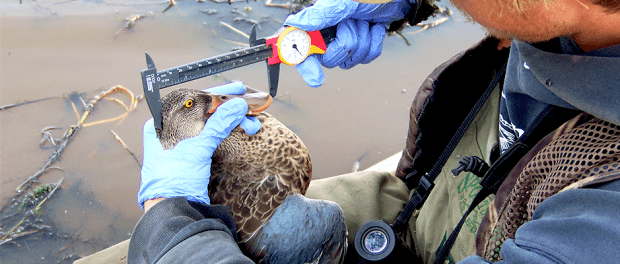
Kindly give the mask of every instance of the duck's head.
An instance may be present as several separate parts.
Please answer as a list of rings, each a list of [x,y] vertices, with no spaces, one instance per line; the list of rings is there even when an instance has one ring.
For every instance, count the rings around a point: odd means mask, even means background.
[[[180,88],[170,92],[161,98],[162,108],[162,129],[155,128],[158,137],[164,150],[174,148],[181,140],[197,136],[203,129],[207,119],[213,114],[219,105],[233,98],[240,97],[245,99],[248,104],[248,115],[253,115],[262,111],[270,105],[272,98],[266,93],[250,89],[243,95],[232,95],[218,94],[197,90],[185,88]]]
[[[204,91],[182,88],[171,91],[161,99],[162,103],[162,131],[156,127],[156,131],[162,145],[163,149],[173,148],[179,141],[196,136],[202,131],[209,114],[214,105],[214,99]]]

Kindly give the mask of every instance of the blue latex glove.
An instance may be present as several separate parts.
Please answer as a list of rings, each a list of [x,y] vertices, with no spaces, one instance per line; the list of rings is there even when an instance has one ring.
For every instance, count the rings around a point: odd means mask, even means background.
[[[242,82],[238,81],[222,85],[205,89],[203,91],[222,94],[237,95],[241,95],[245,93],[246,89]],[[248,134],[253,135],[257,133],[261,126],[261,124],[256,117],[245,116],[245,118],[241,121],[240,125]]]
[[[207,121],[203,130],[200,135],[180,141],[173,149],[163,150],[154,128],[153,119],[149,119],[144,126],[143,132],[144,156],[141,174],[142,178],[138,195],[138,203],[143,209],[145,200],[159,198],[184,197],[191,201],[211,204],[208,195],[208,187],[210,175],[211,159],[213,153],[221,141],[226,138],[235,127],[240,124],[248,134],[252,135],[257,133],[260,128],[261,124],[255,117],[245,117],[248,110],[247,102],[240,98],[236,98],[220,105],[214,113]],[[246,91],[242,84],[238,82],[217,87],[206,91],[228,94],[242,94]]]
[[[314,5],[288,17],[283,24],[296,27],[306,31],[318,30],[338,24],[336,40],[329,43],[325,55],[311,55],[303,62],[295,66],[310,87],[317,87],[323,84],[324,78],[321,65],[330,68],[338,66],[344,69],[348,69],[360,63],[366,64],[377,58],[381,53],[383,40],[390,23],[404,18],[411,8],[408,0],[396,0],[383,4],[364,4],[349,0],[318,0]],[[369,23],[375,23],[372,27]]]

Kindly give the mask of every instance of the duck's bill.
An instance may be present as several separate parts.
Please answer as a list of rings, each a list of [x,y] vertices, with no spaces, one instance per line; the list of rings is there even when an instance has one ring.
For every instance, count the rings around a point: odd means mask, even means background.
[[[246,93],[242,95],[235,95],[221,94],[211,93],[207,92],[212,99],[212,108],[207,112],[211,114],[216,110],[218,106],[225,102],[234,98],[243,98],[247,102],[248,106],[248,111],[247,115],[255,115],[263,111],[269,107],[273,100],[272,96],[267,93],[250,88],[246,87]]]

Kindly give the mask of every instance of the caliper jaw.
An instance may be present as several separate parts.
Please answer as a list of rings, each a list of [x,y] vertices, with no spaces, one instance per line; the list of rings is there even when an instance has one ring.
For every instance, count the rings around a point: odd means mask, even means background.
[[[256,25],[253,25],[250,36],[250,47],[256,47],[252,49],[224,54],[217,57],[207,59],[169,69],[159,74],[151,57],[145,52],[147,68],[141,71],[144,94],[156,127],[161,130],[163,126],[162,105],[160,95],[160,89],[213,74],[243,66],[264,59],[267,65],[269,92],[272,97],[276,96],[279,77],[280,63],[269,65],[269,58],[277,55],[266,56],[272,52],[274,47],[257,47],[255,46],[266,45],[266,38],[256,39]],[[216,65],[221,65],[219,69],[210,69]],[[227,59],[231,59],[234,61],[226,63]],[[244,65],[238,66],[239,62]],[[253,57],[254,55],[263,57]]]
[[[275,98],[277,91],[279,79],[279,75],[280,65],[279,63],[270,65],[268,60],[266,60],[267,66],[268,82],[270,95]],[[250,47],[259,45],[267,43],[265,38],[256,40],[256,25],[253,25],[251,31],[249,41]]]
[[[162,130],[162,125],[163,119],[161,111],[162,107],[159,89],[159,87],[154,86],[154,81],[157,75],[157,71],[154,63],[151,57],[145,52],[146,57],[147,69],[141,71],[142,83],[145,97],[151,113],[154,119],[154,124],[158,129]]]

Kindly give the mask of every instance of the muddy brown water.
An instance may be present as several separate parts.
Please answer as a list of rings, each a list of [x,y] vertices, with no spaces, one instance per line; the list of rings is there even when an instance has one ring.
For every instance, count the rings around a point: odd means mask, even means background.
[[[288,12],[284,8],[264,7],[264,2],[238,2],[231,4],[186,0],[162,14],[166,4],[156,1],[98,1],[22,0],[0,0],[0,106],[43,98],[51,99],[0,111],[0,196],[2,206],[14,196],[16,187],[45,164],[54,150],[49,144],[40,148],[41,129],[48,126],[59,126],[63,129],[51,131],[55,137],[60,137],[69,126],[78,122],[70,102],[60,96],[74,94],[86,100],[119,83],[137,95],[141,93],[140,71],[146,67],[144,53],[149,52],[159,70],[227,52],[246,43],[247,39],[221,26],[220,21],[226,22],[245,32],[250,32],[250,23],[233,21],[245,13],[245,18],[260,21],[259,37],[269,35],[278,29]],[[484,35],[479,26],[466,22],[456,11],[454,17],[437,27],[412,35],[419,27],[408,27],[403,33],[412,44],[408,47],[400,36],[386,36],[382,56],[370,64],[358,66],[351,70],[325,69],[326,83],[315,89],[306,86],[294,67],[282,66],[278,96],[268,111],[298,134],[309,149],[313,162],[315,179],[348,173],[358,158],[363,169],[401,150],[404,145],[411,102],[419,85],[434,68],[455,54],[480,40]],[[64,177],[62,188],[44,206],[41,218],[51,229],[20,238],[15,243],[0,246],[0,263],[67,263],[129,238],[135,224],[143,213],[135,201],[140,179],[140,167],[109,131],[114,130],[141,161],[142,157],[142,125],[151,116],[143,100],[122,122],[113,122],[82,128],[55,164],[64,171],[52,170],[41,177],[41,183],[55,182]],[[268,91],[265,63],[259,63],[181,85],[192,88],[207,88],[235,79],[260,90]],[[86,122],[106,119],[124,113],[121,106],[109,100],[101,100]],[[149,15],[136,23],[133,28],[116,33],[123,24],[123,19],[134,14]],[[110,96],[129,102],[124,93]],[[218,11],[210,15],[199,11],[209,9]],[[73,95],[80,114],[84,109]],[[251,12],[243,11],[250,6]]]

